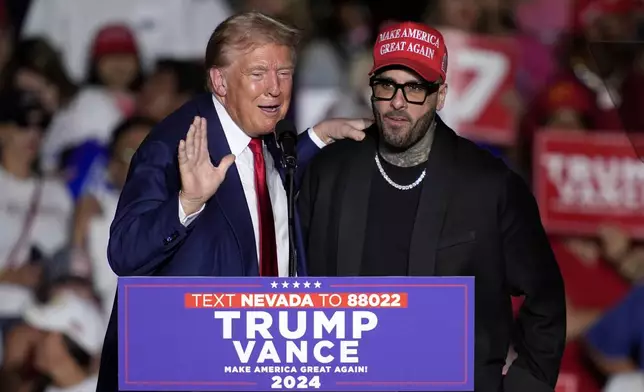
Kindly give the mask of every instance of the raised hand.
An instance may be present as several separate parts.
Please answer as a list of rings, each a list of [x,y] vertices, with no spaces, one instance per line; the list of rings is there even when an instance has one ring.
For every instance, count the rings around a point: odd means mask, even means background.
[[[234,161],[234,155],[226,155],[217,167],[212,164],[208,150],[206,118],[196,117],[189,129],[185,140],[181,140],[179,144],[178,155],[179,168],[181,179],[181,191],[179,196],[184,212],[188,215],[198,211],[203,205],[208,200],[213,196],[224,179],[227,171]]]

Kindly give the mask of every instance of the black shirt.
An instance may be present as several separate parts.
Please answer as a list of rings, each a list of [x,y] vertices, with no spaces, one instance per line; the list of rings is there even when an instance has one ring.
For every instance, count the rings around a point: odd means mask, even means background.
[[[372,276],[406,276],[408,272],[408,264],[410,243],[420,195],[424,180],[414,188],[407,190],[399,190],[387,182],[381,174],[374,161],[371,188],[368,204],[368,216],[362,260],[361,275]],[[396,184],[405,186],[414,183],[421,175],[426,166],[425,163],[411,167],[398,167],[390,164],[380,157],[380,162],[387,176]]]

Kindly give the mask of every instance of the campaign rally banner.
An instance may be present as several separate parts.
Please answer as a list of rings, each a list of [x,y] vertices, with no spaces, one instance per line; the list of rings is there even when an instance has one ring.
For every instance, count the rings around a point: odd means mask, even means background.
[[[534,186],[543,224],[548,232],[566,235],[595,235],[601,225],[610,224],[620,226],[633,237],[644,238],[644,164],[637,156],[629,139],[625,134],[616,132],[579,132],[543,130],[536,133],[534,147]]]
[[[141,277],[118,278],[119,386],[120,390],[223,391],[318,390],[325,391],[473,391],[474,321],[474,277],[299,278]]]
[[[512,145],[515,141],[518,120],[516,106],[518,102],[515,85],[518,56],[518,47],[516,39],[509,37],[500,37],[471,34],[450,29],[442,30],[449,54],[447,75],[448,89],[445,106],[439,113],[442,119],[460,135],[477,142],[504,145]]]

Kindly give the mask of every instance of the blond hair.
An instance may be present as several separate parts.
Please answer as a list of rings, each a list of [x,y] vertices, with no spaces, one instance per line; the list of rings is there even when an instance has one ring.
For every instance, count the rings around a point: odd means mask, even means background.
[[[270,44],[282,45],[291,48],[294,61],[296,52],[301,36],[298,29],[276,19],[256,11],[234,14],[217,26],[211,36],[207,45],[204,64],[207,71],[207,78],[210,86],[209,70],[213,68],[221,68],[230,65],[233,60],[232,51],[247,52],[259,46]]]

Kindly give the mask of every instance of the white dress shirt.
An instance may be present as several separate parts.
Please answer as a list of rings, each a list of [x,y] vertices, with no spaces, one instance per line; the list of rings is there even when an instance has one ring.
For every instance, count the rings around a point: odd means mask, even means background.
[[[213,102],[232,154],[236,156],[235,163],[241,180],[244,193],[254,229],[257,256],[259,261],[259,216],[255,186],[254,161],[253,154],[249,147],[251,139],[232,119],[220,102],[213,95]],[[265,144],[263,146],[266,171],[266,179],[273,211],[276,240],[279,276],[284,277],[288,276],[289,250],[287,197],[285,188],[274,161]],[[187,216],[179,202],[179,219],[184,226],[188,226],[195,219],[205,206],[195,213]],[[326,144],[309,128],[309,136],[319,148],[323,148]]]

